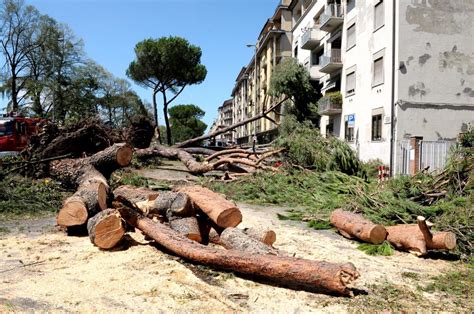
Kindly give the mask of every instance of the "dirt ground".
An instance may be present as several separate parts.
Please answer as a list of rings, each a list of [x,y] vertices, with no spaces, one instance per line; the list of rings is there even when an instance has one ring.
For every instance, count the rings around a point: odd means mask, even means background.
[[[240,277],[232,273],[216,271],[204,266],[190,264],[177,257],[164,253],[157,247],[145,241],[141,234],[133,233],[115,252],[102,251],[92,246],[87,237],[69,237],[55,227],[54,217],[26,221],[0,222],[0,312],[201,312],[205,313],[224,312],[286,312],[290,313],[311,312],[381,312],[385,310],[410,312],[414,310],[424,312],[441,311],[472,312],[474,308],[472,301],[436,293],[430,294],[419,290],[420,278],[427,278],[461,268],[460,263],[438,259],[420,259],[409,254],[397,252],[392,257],[370,256],[356,249],[357,244],[341,237],[332,231],[319,231],[311,230],[301,223],[277,220],[276,212],[282,212],[284,208],[252,206],[240,204],[244,218],[241,227],[264,225],[270,226],[278,233],[275,247],[295,254],[299,257],[336,262],[353,262],[361,274],[355,286],[361,292],[352,298],[344,298],[282,288]]]

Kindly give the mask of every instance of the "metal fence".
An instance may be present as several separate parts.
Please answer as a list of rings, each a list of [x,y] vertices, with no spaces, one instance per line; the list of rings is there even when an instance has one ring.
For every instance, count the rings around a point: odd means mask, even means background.
[[[429,172],[436,171],[440,171],[444,168],[451,149],[455,144],[455,141],[427,141],[421,140],[419,143],[419,158],[420,162],[418,170],[420,170],[428,167]],[[410,160],[415,160],[414,149],[410,144],[409,140],[399,141],[398,148],[399,152],[398,156],[396,173],[399,174],[406,175],[410,174]]]

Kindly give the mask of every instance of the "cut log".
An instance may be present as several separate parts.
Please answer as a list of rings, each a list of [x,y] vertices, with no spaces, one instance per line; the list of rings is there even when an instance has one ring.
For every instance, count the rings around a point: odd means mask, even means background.
[[[209,242],[214,244],[221,245],[220,240],[220,236],[218,232],[213,228],[211,228],[209,232],[208,238]]]
[[[198,221],[196,217],[186,217],[182,218],[180,217],[174,218],[169,219],[170,228],[179,233],[190,239],[195,241],[201,243],[203,239],[201,234]]]
[[[223,195],[216,193],[206,188],[198,186],[187,186],[176,189],[180,192],[186,193],[192,201],[194,207],[199,209],[211,219],[218,226],[224,228],[237,226],[242,220],[242,215],[239,209],[237,208],[235,203],[226,199]]]
[[[86,222],[88,217],[91,217],[101,210],[106,208],[106,201],[109,190],[109,186],[105,177],[101,171],[108,172],[119,167],[128,165],[131,159],[131,149],[129,145],[125,144],[116,144],[88,158],[74,159],[67,159],[51,162],[49,168],[50,175],[63,183],[66,187],[75,188],[76,192],[73,197],[66,200],[63,206],[58,213],[57,220],[58,225],[65,227],[70,227],[80,225]]]
[[[360,276],[352,263],[339,264],[320,261],[314,261],[298,258],[277,256],[265,254],[252,254],[235,250],[220,250],[202,245],[183,236],[162,224],[154,222],[150,219],[145,217],[133,208],[133,204],[119,197],[113,204],[120,212],[123,218],[129,223],[139,229],[167,250],[187,260],[260,278],[280,284],[307,288],[312,291],[327,292],[342,295],[351,295],[352,291],[348,286]]]
[[[189,217],[195,214],[191,201],[187,194],[183,193],[169,192],[161,192],[156,199],[149,201],[145,201],[136,203],[136,205],[141,211],[147,215],[175,216],[180,217]]]
[[[456,247],[456,238],[454,233],[450,232],[439,232],[432,234],[428,226],[425,218],[420,215],[417,219],[417,224],[403,225],[399,225],[386,227],[388,233],[387,240],[396,248],[400,250],[404,250],[418,256],[426,255],[428,250],[434,249],[451,250]]]
[[[272,246],[276,240],[276,234],[274,231],[267,228],[244,228],[243,231],[245,234],[269,246]]]
[[[125,234],[125,230],[123,222],[119,213],[116,209],[107,209],[90,218],[87,224],[87,228],[90,240],[96,246],[102,249],[110,249],[114,247],[121,240]]]
[[[125,198],[134,203],[146,201],[153,201],[158,197],[159,193],[155,191],[142,187],[137,187],[129,185],[122,185],[115,189],[113,193],[115,197],[120,196]]]
[[[241,230],[236,228],[227,228],[220,234],[219,243],[227,249],[238,250],[248,252],[252,254],[269,254],[278,255],[278,251],[275,249],[254,238],[247,235]]]
[[[375,224],[360,215],[338,209],[333,211],[330,217],[331,224],[336,227],[343,236],[350,239],[356,238],[369,243],[380,244],[386,239],[387,232],[384,226]]]
[[[107,205],[106,201],[107,199],[107,187],[101,182],[93,182],[80,185],[78,189],[74,195],[66,199],[63,203],[63,205],[57,216],[57,224],[66,227],[81,225],[87,222],[88,217],[93,215],[102,210],[106,209]]]

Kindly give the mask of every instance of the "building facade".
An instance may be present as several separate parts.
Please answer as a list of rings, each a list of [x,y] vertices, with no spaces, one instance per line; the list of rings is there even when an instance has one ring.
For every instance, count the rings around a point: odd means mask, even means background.
[[[454,141],[460,133],[466,131],[469,123],[474,123],[474,22],[474,2],[462,0],[440,1],[412,0],[289,0],[279,2],[274,14],[264,25],[257,40],[254,57],[239,73],[232,93],[233,101],[233,122],[240,122],[261,112],[275,101],[268,94],[272,72],[282,58],[293,57],[308,70],[313,84],[319,92],[317,99],[321,133],[326,136],[335,136],[348,142],[362,160],[379,159],[394,172],[404,173],[415,158],[413,152],[428,153],[420,143],[432,142],[436,145]],[[267,119],[261,119],[236,129],[234,141],[238,143],[247,143],[255,133],[259,138],[259,142],[269,141],[277,126]],[[280,115],[273,115],[274,121],[279,121]],[[417,166],[421,167],[431,164],[427,161]],[[413,144],[413,138],[418,138],[417,144]]]
[[[336,136],[347,141],[363,160],[380,159],[397,172],[402,172],[413,157],[414,147],[406,146],[411,137],[422,138],[424,142],[453,140],[474,121],[474,50],[473,39],[474,3],[458,0],[440,2],[413,0],[385,1],[381,0],[313,1],[298,0],[289,5],[293,13],[293,56],[310,71],[311,78],[317,81],[322,95],[317,104],[322,117],[320,127],[323,134]]]

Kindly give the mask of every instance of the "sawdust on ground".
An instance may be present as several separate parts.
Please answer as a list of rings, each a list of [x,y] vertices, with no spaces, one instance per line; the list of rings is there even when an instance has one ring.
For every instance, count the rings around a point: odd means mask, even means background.
[[[53,217],[36,220],[1,223],[0,244],[0,312],[12,311],[23,312],[132,312],[238,312],[365,312],[370,311],[367,304],[380,301],[383,310],[387,300],[377,296],[373,289],[378,285],[396,286],[403,290],[416,292],[418,281],[403,275],[407,273],[415,273],[417,278],[429,278],[462,267],[456,262],[432,259],[420,259],[408,254],[398,252],[391,256],[369,256],[356,249],[357,244],[347,240],[330,231],[317,231],[309,229],[302,223],[278,220],[276,213],[285,210],[281,208],[254,206],[239,204],[243,212],[244,220],[241,226],[269,226],[278,233],[275,247],[294,254],[298,257],[335,262],[353,262],[362,275],[356,282],[356,286],[362,293],[350,299],[293,290],[255,281],[226,272],[215,271],[207,267],[188,263],[179,258],[163,252],[157,247],[148,243],[140,233],[134,233],[115,251],[102,251],[91,245],[87,237],[72,237],[57,229]],[[428,311],[469,311],[469,308],[458,308],[457,301],[438,294],[423,293],[411,300],[406,300],[401,309],[405,311],[415,310]]]

